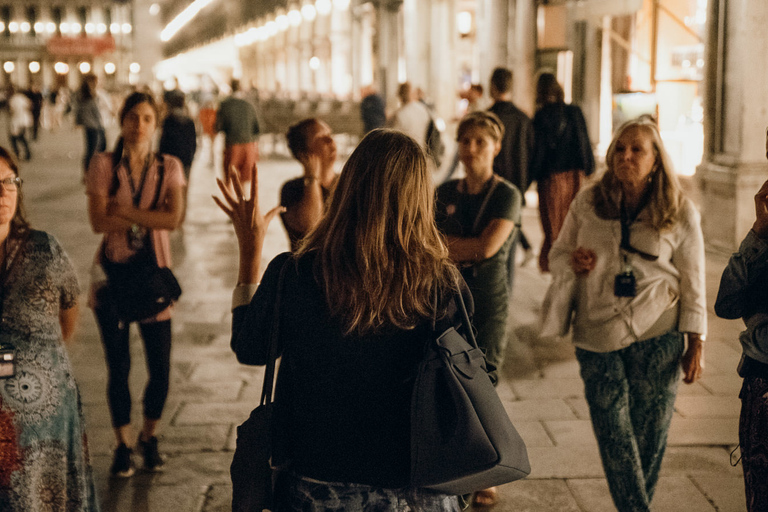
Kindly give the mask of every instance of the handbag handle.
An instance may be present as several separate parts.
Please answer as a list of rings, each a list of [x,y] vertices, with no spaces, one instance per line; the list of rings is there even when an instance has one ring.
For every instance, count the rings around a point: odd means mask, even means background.
[[[466,332],[466,336],[467,340],[473,348],[478,348],[475,336],[466,306],[463,297],[459,280],[457,278],[455,282],[458,292],[454,295],[454,299],[457,304],[460,313],[463,326]],[[434,290],[434,312],[432,322],[432,330],[436,331],[437,317],[438,296],[437,289]]]
[[[277,349],[279,333],[280,317],[280,305],[282,297],[284,277],[288,264],[292,258],[289,258],[282,266],[278,279],[277,290],[274,305],[272,326],[268,348],[268,357],[265,369],[264,379],[260,401],[260,405],[268,405],[272,403],[275,370],[277,355]]]

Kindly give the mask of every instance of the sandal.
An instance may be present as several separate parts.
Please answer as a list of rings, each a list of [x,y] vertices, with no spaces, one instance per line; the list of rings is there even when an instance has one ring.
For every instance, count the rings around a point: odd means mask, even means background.
[[[499,502],[499,497],[498,492],[496,487],[492,487],[487,489],[475,492],[472,497],[472,506],[480,508],[487,508],[495,506]]]

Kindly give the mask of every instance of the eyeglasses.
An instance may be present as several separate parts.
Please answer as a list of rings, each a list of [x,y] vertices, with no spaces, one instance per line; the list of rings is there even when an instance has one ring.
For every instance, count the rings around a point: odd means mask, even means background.
[[[0,180],[0,184],[5,190],[14,192],[17,191],[23,182],[23,180],[19,177],[9,177],[4,179]]]

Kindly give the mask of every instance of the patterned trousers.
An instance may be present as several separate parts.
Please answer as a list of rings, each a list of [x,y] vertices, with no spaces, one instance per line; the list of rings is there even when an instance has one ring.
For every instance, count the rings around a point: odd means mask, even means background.
[[[747,376],[744,380],[740,395],[742,402],[739,427],[739,439],[744,476],[747,506],[748,512],[768,511],[768,379],[759,377]]]
[[[603,466],[614,503],[620,512],[649,512],[665,449],[681,372],[680,365],[683,349],[683,335],[675,330],[661,336],[634,343],[621,350],[601,354],[576,348],[587,400]]]

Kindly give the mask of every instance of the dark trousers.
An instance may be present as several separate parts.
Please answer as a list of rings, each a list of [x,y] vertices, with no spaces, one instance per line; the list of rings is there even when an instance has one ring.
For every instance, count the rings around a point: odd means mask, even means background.
[[[131,399],[128,381],[131,363],[129,341],[129,325],[120,322],[113,308],[107,305],[94,310],[101,334],[109,374],[107,392],[113,427],[117,428],[130,424],[131,410]],[[171,340],[171,320],[151,323],[139,323],[140,333],[144,343],[145,354],[149,377],[144,393],[143,402],[145,418],[156,420],[160,418],[167,398],[169,387]]]
[[[93,156],[97,152],[102,152],[106,150],[106,138],[105,131],[102,127],[98,129],[94,128],[85,128],[85,153],[83,163],[85,172],[87,172],[89,167],[90,162]]]
[[[744,380],[740,395],[742,404],[739,427],[739,439],[744,477],[747,508],[748,512],[768,511],[768,379],[756,376],[746,376]]]
[[[592,352],[576,348],[576,354],[585,388],[585,397],[588,403],[593,427],[610,492],[617,509],[623,512],[649,512],[665,449],[681,372],[680,367],[684,343],[682,333],[671,331],[659,337],[633,343],[624,349],[605,353]]]
[[[26,137],[26,129],[21,129],[20,133],[16,135],[11,134],[10,137],[11,146],[14,153],[18,159],[22,159],[29,160],[31,157],[29,146]],[[19,145],[23,146],[24,152],[24,156],[22,157],[19,151]]]

